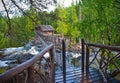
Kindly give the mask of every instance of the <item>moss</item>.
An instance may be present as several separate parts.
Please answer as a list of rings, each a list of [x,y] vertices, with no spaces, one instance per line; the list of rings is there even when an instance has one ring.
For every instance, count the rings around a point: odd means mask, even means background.
[[[114,77],[118,80],[120,80],[120,74],[119,73],[118,75]]]
[[[19,56],[17,59],[17,63],[19,64],[22,63],[22,60]]]
[[[0,74],[4,73],[5,71],[6,73],[7,68],[0,68]]]
[[[73,58],[71,62],[74,66],[78,66],[79,59],[77,58]]]

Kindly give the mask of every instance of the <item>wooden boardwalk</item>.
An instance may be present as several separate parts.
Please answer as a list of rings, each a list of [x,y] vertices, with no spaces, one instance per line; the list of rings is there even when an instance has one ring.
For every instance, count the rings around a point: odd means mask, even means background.
[[[86,75],[86,72],[83,73],[81,68],[77,68],[69,67],[66,69],[66,83],[104,83],[102,75],[99,73],[99,71],[94,68],[89,68],[89,71]],[[55,83],[64,83],[63,80],[63,72],[61,71],[56,71],[55,79]]]
[[[120,83],[120,81],[112,77],[116,75],[116,74],[120,74],[120,63],[119,65],[120,59],[120,48],[112,46],[108,46],[96,44],[86,43],[83,40],[82,43],[82,52],[81,63],[82,63],[81,67],[73,67],[72,65],[68,67],[66,64],[66,54],[65,43],[66,42],[62,41],[63,45],[62,46],[62,51],[63,65],[62,63],[63,72],[62,70],[56,71],[55,68],[56,66],[54,58],[55,55],[54,50],[54,45],[52,44],[48,46],[43,50],[35,56],[25,62],[22,63],[10,69],[1,75],[0,76],[0,83]],[[112,65],[114,65],[114,70],[117,72],[113,72],[108,68]],[[49,57],[47,60],[44,56],[45,52],[46,53],[49,52]],[[96,63],[99,70],[93,68],[92,64],[93,64]],[[92,60],[90,59],[91,53],[94,54],[94,58]],[[20,82],[22,79],[18,76],[20,76],[23,75],[23,80],[24,81]],[[41,68],[48,71],[42,72],[40,71],[42,70]],[[42,64],[44,59],[45,63],[45,64]],[[48,65],[45,65],[46,63]],[[100,69],[101,73],[99,71]],[[117,64],[118,66],[115,65]]]

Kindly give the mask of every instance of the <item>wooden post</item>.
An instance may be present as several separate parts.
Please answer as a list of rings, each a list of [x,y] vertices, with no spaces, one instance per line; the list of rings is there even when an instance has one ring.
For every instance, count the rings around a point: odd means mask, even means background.
[[[81,59],[82,65],[82,72],[84,72],[84,39],[81,39],[82,47],[82,61]]]
[[[62,39],[62,51],[63,63],[63,83],[66,83],[66,48],[64,39]]]
[[[55,81],[55,70],[54,57],[54,47],[50,49],[50,59],[51,59],[50,63],[51,67],[50,74],[50,83],[54,83]]]
[[[27,83],[34,83],[34,76],[35,78],[34,71],[34,66],[32,66],[28,68],[28,74]]]
[[[89,69],[89,48],[87,44],[86,46],[86,73],[88,73]]]

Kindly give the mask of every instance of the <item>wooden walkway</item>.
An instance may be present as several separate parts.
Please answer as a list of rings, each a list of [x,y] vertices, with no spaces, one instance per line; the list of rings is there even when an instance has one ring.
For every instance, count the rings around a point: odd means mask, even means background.
[[[120,48],[112,46],[108,46],[96,44],[86,43],[82,40],[82,53],[81,62],[82,64],[80,68],[71,66],[68,67],[66,64],[66,54],[65,43],[66,42],[62,41],[62,50],[63,64],[62,63],[63,72],[62,70],[56,71],[55,68],[56,66],[54,58],[55,55],[54,50],[54,45],[52,44],[48,46],[43,50],[35,56],[25,62],[22,63],[10,69],[4,73],[0,75],[0,83],[120,83],[120,81],[116,80],[111,80],[113,76],[117,75],[115,74],[120,74],[120,63],[119,65],[120,59]],[[49,52],[49,54],[50,54],[48,59],[45,58],[44,55],[45,54]],[[92,64],[93,64],[96,63],[98,67],[97,68],[97,69],[93,68]],[[110,71],[109,67],[112,66],[110,65],[114,66],[114,69]],[[90,60],[90,57],[92,53],[94,56],[92,60]],[[23,80],[24,81],[20,82],[22,79],[18,76],[20,76],[23,75]],[[41,70],[42,67],[45,71],[46,70],[45,72],[41,72],[42,68]],[[44,60],[45,62],[45,64],[41,64],[43,63]],[[111,72],[115,70],[117,72]],[[100,69],[101,73],[99,72]],[[98,68],[99,70],[97,70]],[[36,76],[37,74],[37,78]]]
[[[70,67],[66,69],[66,83],[104,83],[102,75],[99,73],[99,71],[94,68],[89,68],[89,71],[86,75],[86,72],[83,73],[81,68],[76,68]],[[61,71],[56,71],[55,79],[55,83],[63,83],[63,72]]]

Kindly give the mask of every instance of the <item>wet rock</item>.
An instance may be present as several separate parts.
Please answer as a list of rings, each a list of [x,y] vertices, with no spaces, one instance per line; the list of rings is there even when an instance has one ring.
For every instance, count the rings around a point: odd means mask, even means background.
[[[28,53],[29,54],[17,54],[13,55],[15,54],[8,56],[5,57],[1,60],[16,60],[17,63],[21,63],[33,57],[33,55]]]
[[[3,56],[9,55],[15,53],[15,52],[19,52],[19,51],[23,50],[23,47],[19,47],[15,48],[7,48],[0,50],[0,55]]]
[[[44,50],[44,47],[40,41],[39,42],[37,41],[36,43],[36,40],[33,40],[27,44],[26,45],[22,47],[10,48],[1,49],[0,52],[0,61],[1,59],[0,67],[8,66],[12,66],[13,67],[15,65],[22,63],[31,58],[35,55],[39,53],[43,48]],[[4,65],[1,65],[2,64]]]

